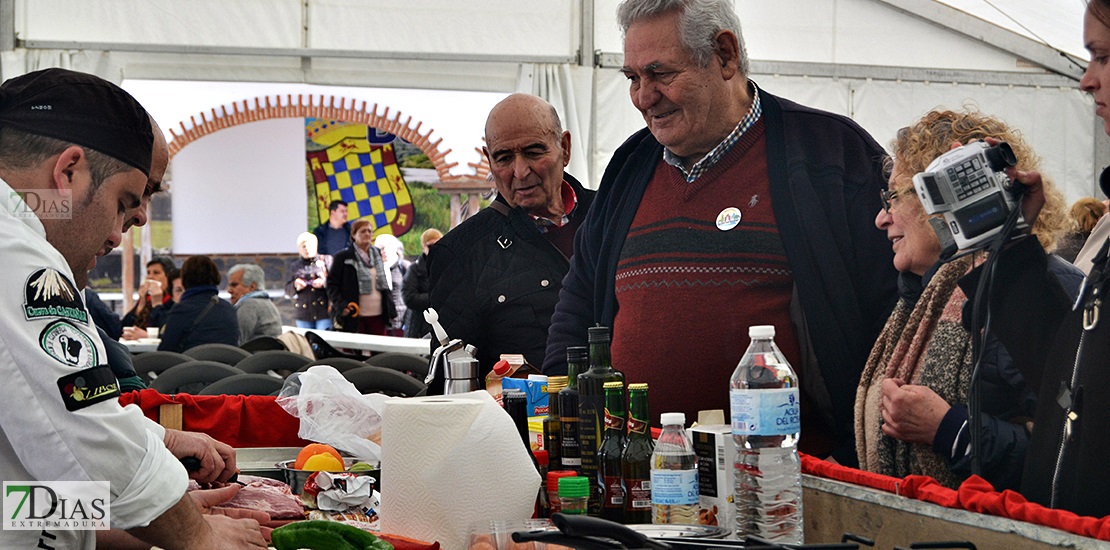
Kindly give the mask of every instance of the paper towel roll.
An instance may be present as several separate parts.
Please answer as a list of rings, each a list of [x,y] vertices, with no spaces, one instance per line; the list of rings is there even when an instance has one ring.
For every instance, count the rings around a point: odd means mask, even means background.
[[[469,531],[474,527],[487,527],[491,520],[523,520],[531,517],[540,482],[540,477],[510,417],[484,390],[465,394],[389,400],[384,404],[382,430],[381,528],[383,532],[429,541],[438,541],[445,550],[465,550]]]

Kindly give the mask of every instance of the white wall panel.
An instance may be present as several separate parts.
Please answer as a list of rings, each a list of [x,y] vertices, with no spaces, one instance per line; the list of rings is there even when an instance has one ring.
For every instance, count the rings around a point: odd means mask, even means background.
[[[575,0],[544,0],[540,2],[513,0],[484,0],[479,3],[450,0],[379,0],[372,2],[361,0],[309,0],[309,48],[466,54],[538,55],[573,56],[577,49],[578,38],[576,4]]]
[[[303,118],[262,121],[226,129],[207,136],[185,147],[174,157],[172,166],[173,220],[173,252],[184,254],[286,253],[295,252],[295,239],[306,227],[307,200],[306,196]]]
[[[16,30],[20,39],[31,40],[155,44],[183,44],[207,46],[224,46],[294,48],[302,46],[302,8],[299,0],[19,0],[16,5]]]

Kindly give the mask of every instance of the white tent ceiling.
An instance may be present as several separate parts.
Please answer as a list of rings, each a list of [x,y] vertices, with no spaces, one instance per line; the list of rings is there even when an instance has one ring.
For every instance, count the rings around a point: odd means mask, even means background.
[[[616,68],[621,65],[621,36],[614,22],[617,0],[479,0],[105,0],[0,0],[0,77],[6,78],[43,67],[60,66],[93,72],[120,83],[125,79],[267,82],[499,92],[527,91],[545,96],[556,105],[576,140],[571,172],[595,186],[613,150],[643,123],[628,101],[626,85]],[[1081,35],[1084,0],[735,0],[752,61],[752,77],[767,91],[855,118],[884,145],[901,128],[932,107],[974,105],[1021,128],[1045,161],[1046,169],[1072,198],[1096,193],[1097,170],[1110,161],[1108,142],[1088,97],[1076,89],[1084,65]],[[191,96],[199,114],[226,102]],[[205,182],[196,182],[197,192],[210,192]],[[194,185],[178,180],[176,193]],[[163,126],[177,126],[178,120],[161,120]],[[474,128],[476,145],[483,129]]]

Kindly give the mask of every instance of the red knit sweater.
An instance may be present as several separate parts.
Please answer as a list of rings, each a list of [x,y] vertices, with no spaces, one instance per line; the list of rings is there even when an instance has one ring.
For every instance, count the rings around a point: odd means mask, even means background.
[[[661,160],[646,190],[623,247],[616,275],[616,292],[619,308],[613,325],[612,365],[625,373],[626,381],[649,383],[649,406],[654,419],[664,412],[685,412],[688,423],[696,419],[697,410],[722,409],[729,418],[729,377],[749,343],[748,326],[760,324],[776,325],[776,342],[793,364],[798,365],[798,349],[788,314],[793,281],[771,206],[763,120],[751,128],[715,165],[693,183],[687,183],[679,171]],[[721,213],[731,207],[739,210],[742,219],[732,228],[717,221]]]

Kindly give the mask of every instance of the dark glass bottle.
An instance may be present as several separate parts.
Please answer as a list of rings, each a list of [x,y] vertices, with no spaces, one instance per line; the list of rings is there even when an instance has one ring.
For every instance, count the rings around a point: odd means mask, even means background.
[[[621,479],[621,454],[626,441],[625,428],[625,418],[626,414],[623,387],[620,382],[606,382],[604,386],[605,398],[604,433],[598,455],[600,470],[600,496],[601,504],[600,516],[605,519],[624,524],[624,491]]]
[[[567,384],[567,376],[553,376],[548,378],[548,414],[544,421],[543,427],[544,431],[544,448],[548,451],[549,471],[555,471],[562,470],[561,438],[562,439],[558,394]]]
[[[562,435],[561,459],[564,470],[572,470],[582,475],[582,466],[580,450],[578,404],[579,406],[578,375],[585,369],[588,358],[588,349],[583,346],[567,347],[568,378],[568,385],[559,392],[560,427]]]
[[[655,447],[649,431],[649,412],[647,395],[648,385],[644,383],[628,384],[629,397],[628,436],[621,455],[622,482],[625,498],[625,515],[624,520],[626,524],[651,524],[650,460]]]
[[[583,476],[590,480],[591,490],[588,507],[590,516],[599,516],[601,507],[600,490],[601,485],[598,452],[604,428],[605,396],[603,387],[606,382],[620,382],[623,390],[624,375],[613,369],[611,364],[609,327],[598,327],[588,328],[589,353],[590,369],[578,376],[579,408],[580,423],[579,428]]]
[[[511,389],[503,391],[503,406],[512,419],[522,440],[526,447],[530,449],[530,440],[528,428],[527,403],[527,397],[524,392],[516,389]]]

